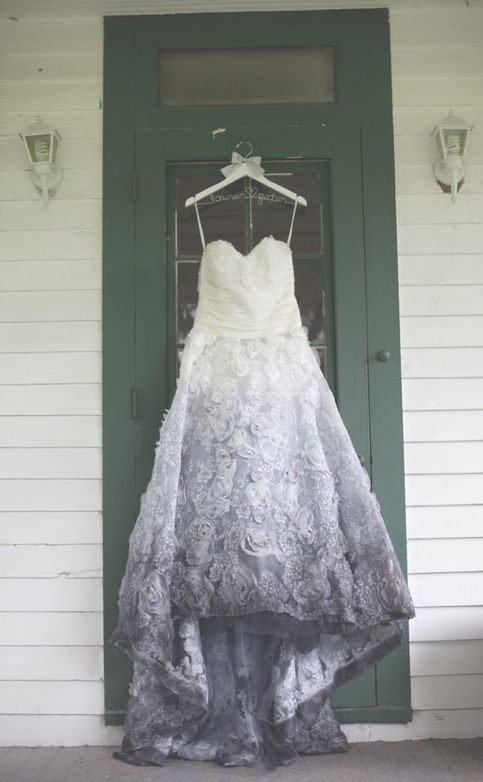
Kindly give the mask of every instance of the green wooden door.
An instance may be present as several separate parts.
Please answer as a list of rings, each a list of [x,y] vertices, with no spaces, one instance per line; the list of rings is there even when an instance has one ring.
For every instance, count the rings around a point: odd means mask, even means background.
[[[191,19],[111,19],[106,22],[106,95],[104,151],[103,403],[104,567],[105,636],[110,635],[117,613],[116,598],[127,555],[127,540],[153,465],[154,446],[163,412],[169,406],[175,386],[177,359],[193,310],[193,283],[201,249],[194,210],[184,208],[184,198],[219,176],[238,141],[249,140],[270,176],[284,176],[288,186],[307,196],[310,209],[297,209],[292,244],[302,314],[315,321],[312,340],[323,358],[323,367],[355,446],[367,468],[404,570],[406,565],[397,275],[392,136],[388,95],[388,43],[385,10],[368,13],[216,14],[217,28],[207,27],[203,46],[225,45],[230,38],[246,45],[257,29],[257,44],[301,41],[338,42],[338,99],[331,106],[190,108],[161,110],[157,102],[155,68],[160,47],[200,45],[197,27],[205,17],[191,14]],[[332,700],[341,722],[404,722],[411,718],[407,626],[402,646],[357,679],[338,688]],[[246,199],[236,213],[237,246],[245,253],[266,232],[286,239],[292,208],[282,204],[268,212]],[[105,646],[106,723],[122,723],[132,665],[122,653]],[[207,239],[228,237],[222,205],[204,210]],[[360,102],[360,81],[366,79],[374,89]],[[389,361],[377,360],[382,349],[392,354]]]
[[[333,134],[322,128],[243,128],[243,136],[261,156],[268,175],[291,175],[290,187],[307,196],[309,208],[298,208],[292,241],[299,302],[304,316],[313,314],[314,302],[319,302],[319,328],[313,329],[312,342],[319,350],[326,375],[334,391],[342,416],[357,450],[370,470],[371,458],[369,402],[361,152],[358,127],[347,126]],[[194,209],[184,209],[184,198],[221,177],[220,171],[240,137],[239,129],[229,129],[215,142],[207,131],[183,130],[138,131],[136,145],[138,185],[136,232],[136,293],[135,358],[139,416],[136,423],[136,493],[140,497],[152,469],[153,447],[163,409],[170,405],[175,386],[178,358],[190,322],[184,308],[195,303],[196,279],[201,247]],[[377,709],[380,685],[376,666],[352,682],[337,689],[333,705],[345,708],[344,717],[362,718],[360,709]],[[242,252],[248,251],[270,224],[262,199],[236,199],[238,215],[231,210],[230,224],[236,231],[237,219]],[[209,223],[202,205],[206,239],[227,236],[226,210],[213,204]],[[278,238],[285,238],[288,231],[291,207],[280,206],[270,211]],[[243,193],[248,182],[239,184],[230,193],[236,197]]]

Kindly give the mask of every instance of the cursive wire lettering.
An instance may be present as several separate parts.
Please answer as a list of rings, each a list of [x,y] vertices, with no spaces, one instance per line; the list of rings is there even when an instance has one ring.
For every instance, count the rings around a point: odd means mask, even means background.
[[[225,193],[223,194],[213,193],[209,195],[209,200],[198,202],[201,204],[210,204],[219,203],[224,201],[237,200],[245,198],[254,199],[260,207],[264,202],[293,204],[293,202],[282,195],[274,192],[270,193],[260,192],[256,186],[251,185],[247,185],[240,193]]]

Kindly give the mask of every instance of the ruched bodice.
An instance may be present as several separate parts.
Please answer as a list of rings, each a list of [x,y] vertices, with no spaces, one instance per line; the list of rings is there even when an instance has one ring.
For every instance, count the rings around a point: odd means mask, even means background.
[[[248,254],[244,255],[236,249],[232,243],[222,239],[209,242],[204,249],[201,259],[198,281],[198,305],[193,328],[203,330],[219,336],[229,336],[239,338],[256,338],[286,333],[302,325],[300,313],[294,290],[294,275],[292,253],[287,243],[270,235],[261,239]]]

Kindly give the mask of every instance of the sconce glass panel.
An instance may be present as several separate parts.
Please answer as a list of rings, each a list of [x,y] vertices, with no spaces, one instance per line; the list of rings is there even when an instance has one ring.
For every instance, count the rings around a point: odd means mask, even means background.
[[[448,156],[463,156],[464,154],[466,131],[457,129],[444,129],[443,131],[445,148]]]
[[[57,154],[58,148],[58,137],[56,133],[54,133],[52,139],[52,162],[55,162]]]
[[[26,141],[31,159],[33,163],[44,162],[49,162],[50,160],[51,133],[46,134],[29,136],[26,137]]]

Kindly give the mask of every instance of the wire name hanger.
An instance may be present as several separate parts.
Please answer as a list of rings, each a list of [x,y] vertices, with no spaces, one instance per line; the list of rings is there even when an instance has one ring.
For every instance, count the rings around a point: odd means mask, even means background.
[[[246,141],[242,141],[235,145],[235,150],[243,143],[250,145],[250,151],[245,157],[236,151],[232,151],[231,163],[221,169],[224,179],[202,190],[186,199],[185,203],[185,207],[195,204],[203,198],[226,187],[233,182],[246,176],[273,190],[302,205],[307,207],[307,202],[304,197],[264,176],[264,170],[261,165],[261,157],[257,156],[251,156],[253,148],[250,142]]]

